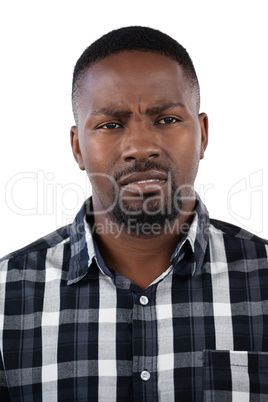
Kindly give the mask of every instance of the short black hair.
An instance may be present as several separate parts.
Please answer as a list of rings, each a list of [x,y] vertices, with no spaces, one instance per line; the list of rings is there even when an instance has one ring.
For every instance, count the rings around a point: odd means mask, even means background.
[[[199,111],[200,103],[200,92],[198,80],[193,63],[186,49],[175,40],[166,34],[158,30],[152,28],[139,26],[130,26],[111,31],[95,41],[82,53],[75,66],[73,74],[72,93],[72,99],[73,111],[76,123],[78,119],[76,106],[81,83],[85,73],[90,64],[107,56],[125,51],[133,51],[150,52],[163,54],[172,59],[177,61],[182,68],[187,79],[196,96],[197,111]]]

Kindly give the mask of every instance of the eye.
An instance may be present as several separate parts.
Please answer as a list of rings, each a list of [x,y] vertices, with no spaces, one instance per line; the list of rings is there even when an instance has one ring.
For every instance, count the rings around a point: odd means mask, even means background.
[[[156,123],[159,124],[170,124],[175,123],[179,120],[178,119],[171,117],[166,117],[164,118],[163,118]]]
[[[110,130],[116,129],[121,127],[120,124],[113,122],[109,122],[111,123],[106,123],[106,124],[99,127],[97,128],[101,129],[105,129]]]

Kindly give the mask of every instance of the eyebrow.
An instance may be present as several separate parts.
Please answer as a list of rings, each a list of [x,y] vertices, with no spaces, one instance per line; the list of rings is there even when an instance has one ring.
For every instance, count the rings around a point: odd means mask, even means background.
[[[185,108],[185,106],[180,102],[169,102],[158,106],[152,107],[147,109],[145,113],[150,115],[157,114],[161,113],[169,109],[176,107]]]
[[[126,109],[106,108],[101,108],[103,109],[96,110],[92,112],[92,115],[101,115],[117,117],[129,116],[132,115],[132,111]],[[162,113],[167,110],[176,107],[185,108],[185,104],[184,106],[181,102],[169,102],[157,106],[151,107],[146,109],[145,114],[151,115],[158,114]]]
[[[102,108],[104,109],[94,110],[96,111],[92,112],[92,115],[101,115],[119,117],[125,116],[129,116],[133,113],[129,110],[119,109],[114,108],[116,109],[110,108],[112,109],[106,108]]]

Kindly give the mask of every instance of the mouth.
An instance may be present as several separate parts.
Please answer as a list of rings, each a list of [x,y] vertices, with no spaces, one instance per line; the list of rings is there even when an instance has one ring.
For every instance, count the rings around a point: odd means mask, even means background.
[[[148,194],[153,194],[158,192],[167,182],[167,176],[166,172],[163,172],[155,170],[148,170],[150,171],[139,172],[135,172],[125,176],[121,177],[118,183],[124,191],[132,193],[133,197],[135,195],[142,196]]]

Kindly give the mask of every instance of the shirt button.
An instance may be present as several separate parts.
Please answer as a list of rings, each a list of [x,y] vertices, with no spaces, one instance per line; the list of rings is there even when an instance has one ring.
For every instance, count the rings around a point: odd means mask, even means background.
[[[143,381],[148,381],[150,378],[150,373],[146,370],[145,370],[141,372],[140,376]]]
[[[149,301],[149,299],[145,296],[141,296],[140,299],[140,303],[143,305],[147,305]]]

